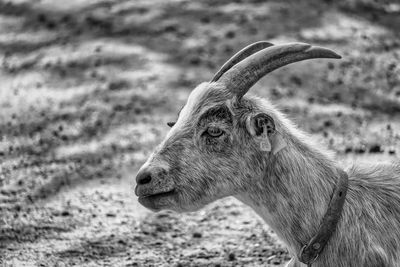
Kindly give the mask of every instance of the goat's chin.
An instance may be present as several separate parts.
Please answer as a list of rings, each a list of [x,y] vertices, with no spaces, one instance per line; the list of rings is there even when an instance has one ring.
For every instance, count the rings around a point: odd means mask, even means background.
[[[174,193],[169,193],[171,194],[160,194],[147,196],[138,198],[139,203],[141,204],[152,211],[157,212],[163,210],[173,210],[173,207],[176,206],[176,197]]]
[[[174,190],[169,192],[139,197],[138,200],[140,204],[154,212],[158,212],[164,210],[168,210],[180,213],[191,212],[197,211],[213,201],[213,200],[204,197],[200,199],[195,200],[191,199],[191,194],[186,194],[180,190]]]
[[[168,198],[160,199],[155,199],[149,198],[145,197],[147,198],[139,198],[139,203],[140,203],[145,207],[149,209],[154,212],[159,212],[165,210],[167,210],[179,213],[192,212],[197,211],[204,207],[204,205],[195,205],[184,203],[182,203],[175,198],[166,199]]]

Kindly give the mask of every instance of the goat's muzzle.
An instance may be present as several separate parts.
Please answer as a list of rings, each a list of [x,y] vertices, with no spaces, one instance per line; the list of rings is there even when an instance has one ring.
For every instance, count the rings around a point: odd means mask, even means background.
[[[136,184],[135,193],[139,198],[139,202],[146,207],[153,210],[157,210],[167,204],[167,199],[172,197],[176,194],[175,187],[173,180],[169,176],[167,170],[161,167],[143,166],[137,174],[136,179]]]

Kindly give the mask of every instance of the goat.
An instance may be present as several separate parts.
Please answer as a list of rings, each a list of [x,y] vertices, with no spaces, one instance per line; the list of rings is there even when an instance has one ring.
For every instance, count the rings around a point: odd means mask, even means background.
[[[341,58],[334,51],[302,43],[275,45],[262,41],[243,49],[226,62],[210,82],[202,83],[192,91],[176,122],[169,124],[171,128],[166,137],[140,169],[137,175],[135,192],[141,204],[154,211],[166,209],[181,212],[197,210],[218,199],[229,196],[235,197],[255,210],[277,234],[287,246],[292,258],[288,265],[293,266],[346,266],[378,267],[383,266],[400,266],[400,164],[387,164],[369,168],[353,167],[344,172],[328,153],[315,144],[274,106],[267,100],[246,94],[251,87],[266,74],[280,67],[298,61],[314,58]],[[313,244],[313,248],[318,251],[312,259],[304,260],[302,253],[309,240],[320,232],[322,227],[330,231],[324,237],[323,252],[320,244]],[[339,194],[340,201],[334,199],[338,188],[344,189]],[[331,212],[329,218],[327,210]]]

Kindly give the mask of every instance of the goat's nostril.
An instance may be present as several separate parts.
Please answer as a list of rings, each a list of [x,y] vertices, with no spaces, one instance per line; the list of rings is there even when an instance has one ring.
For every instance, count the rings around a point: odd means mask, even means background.
[[[150,183],[152,178],[151,179],[151,174],[148,172],[144,172],[139,174],[138,175],[136,179],[137,180],[137,184],[142,185]]]

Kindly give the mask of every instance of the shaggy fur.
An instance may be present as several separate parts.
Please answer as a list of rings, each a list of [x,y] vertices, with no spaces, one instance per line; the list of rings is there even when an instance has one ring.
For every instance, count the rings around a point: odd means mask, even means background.
[[[339,166],[330,156],[291,123],[267,100],[245,95],[239,102],[226,88],[216,82],[199,86],[192,92],[175,125],[168,134],[166,138],[141,169],[139,173],[146,171],[152,174],[151,182],[137,186],[136,191],[142,204],[156,211],[163,209],[179,211],[193,211],[217,199],[228,196],[234,196],[254,209],[287,245],[289,250],[294,257],[289,266],[302,266],[297,260],[297,256],[302,246],[307,243],[316,232],[326,211],[338,178],[336,170]],[[365,168],[357,167],[347,170],[349,177],[349,187],[342,214],[337,229],[313,266],[357,267],[400,266],[400,165],[393,164]],[[261,150],[257,139],[246,128],[246,120],[260,113],[265,114],[272,118],[276,128],[276,132],[285,143],[285,148],[275,154]],[[223,135],[216,137],[210,136],[206,130],[210,127],[217,127],[223,131]],[[172,193],[164,195],[159,193],[172,191]]]

